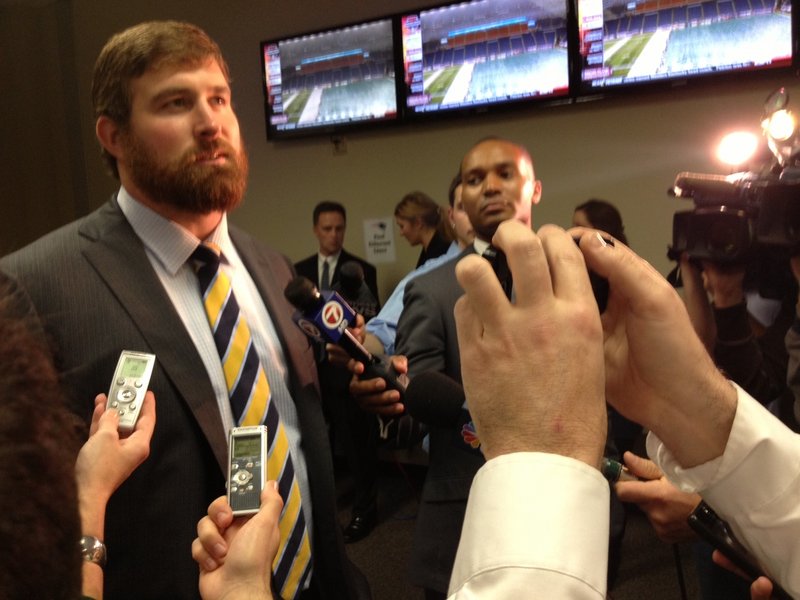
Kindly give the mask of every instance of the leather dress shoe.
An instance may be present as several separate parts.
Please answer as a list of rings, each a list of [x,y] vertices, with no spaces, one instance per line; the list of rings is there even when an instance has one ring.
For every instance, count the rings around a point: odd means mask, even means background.
[[[366,537],[376,525],[377,520],[376,513],[354,516],[348,525],[344,530],[343,534],[344,542],[349,544],[356,542]]]

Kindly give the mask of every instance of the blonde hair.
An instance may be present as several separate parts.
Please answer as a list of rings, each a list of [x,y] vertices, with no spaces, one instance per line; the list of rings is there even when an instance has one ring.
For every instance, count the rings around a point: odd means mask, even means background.
[[[446,226],[446,222],[445,213],[441,206],[426,194],[420,191],[414,191],[405,195],[396,206],[394,213],[394,217],[405,219],[409,221],[420,220],[427,228],[435,229],[445,240],[452,241],[452,236],[450,231]]]

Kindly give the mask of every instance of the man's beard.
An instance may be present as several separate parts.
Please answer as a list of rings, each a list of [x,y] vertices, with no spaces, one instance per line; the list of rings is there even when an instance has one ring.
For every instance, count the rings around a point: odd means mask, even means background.
[[[127,133],[129,169],[134,183],[154,201],[196,214],[206,214],[216,211],[228,212],[240,204],[245,193],[249,164],[244,146],[238,153],[227,141],[217,140],[201,145],[187,152],[178,159],[166,164],[160,164],[153,158],[153,154],[140,137]],[[225,165],[202,164],[198,159],[209,159],[217,154],[223,154],[229,159]]]

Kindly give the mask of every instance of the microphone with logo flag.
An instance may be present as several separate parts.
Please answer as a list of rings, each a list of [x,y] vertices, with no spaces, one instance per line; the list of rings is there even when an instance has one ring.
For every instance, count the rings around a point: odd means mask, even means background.
[[[293,316],[293,320],[307,336],[320,342],[337,344],[345,350],[350,357],[363,363],[366,368],[360,378],[367,379],[379,377],[386,381],[388,389],[394,389],[400,392],[402,401],[408,381],[407,375],[397,373],[385,357],[371,354],[353,335],[347,328],[356,321],[356,313],[338,293],[331,290],[319,291],[309,279],[299,276],[289,282],[283,293],[288,301],[297,309]]]

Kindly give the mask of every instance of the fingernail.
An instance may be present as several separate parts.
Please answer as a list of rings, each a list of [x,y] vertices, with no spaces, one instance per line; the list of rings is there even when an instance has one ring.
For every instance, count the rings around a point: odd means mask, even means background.
[[[218,543],[213,546],[213,552],[215,556],[220,557],[224,556],[226,553],[226,548],[223,544],[219,543]]]
[[[217,568],[217,564],[213,559],[209,558],[207,558],[204,562],[205,569],[208,571],[212,571],[216,569]]]
[[[278,482],[274,480],[270,480],[272,481],[268,481],[268,483],[272,488],[273,490],[278,491]]]
[[[593,237],[598,241],[599,241],[600,246],[605,247],[609,246],[608,245],[608,244],[603,238],[601,234],[596,232]]]

